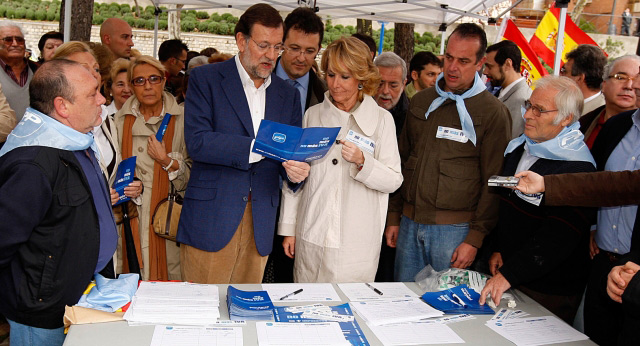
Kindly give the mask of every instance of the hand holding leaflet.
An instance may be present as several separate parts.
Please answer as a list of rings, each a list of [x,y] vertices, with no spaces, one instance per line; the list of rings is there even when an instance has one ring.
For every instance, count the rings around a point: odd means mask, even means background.
[[[118,202],[114,205],[118,205],[131,199],[125,195],[124,190],[133,180],[135,171],[136,161],[136,156],[133,156],[121,161],[117,169],[116,175],[113,187],[119,195]]]

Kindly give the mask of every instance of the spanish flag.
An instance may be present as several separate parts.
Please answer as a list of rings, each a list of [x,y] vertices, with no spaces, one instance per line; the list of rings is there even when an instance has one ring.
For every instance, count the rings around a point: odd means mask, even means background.
[[[560,12],[559,8],[552,7],[543,17],[529,43],[533,49],[544,62],[553,67],[559,23]],[[566,19],[563,51],[561,57],[562,63],[566,62],[566,54],[574,49],[581,44],[589,44],[597,46],[599,45],[585,33],[570,19],[569,15],[566,15]]]
[[[548,74],[545,68],[543,67],[534,51],[524,37],[515,24],[508,18],[503,37],[504,40],[509,40],[515,43],[521,51],[522,59],[520,67],[522,76],[526,79],[528,85],[531,86],[535,80]]]

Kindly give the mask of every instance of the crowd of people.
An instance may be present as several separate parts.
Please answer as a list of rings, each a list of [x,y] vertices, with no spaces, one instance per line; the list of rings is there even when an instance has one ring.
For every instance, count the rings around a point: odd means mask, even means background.
[[[628,55],[608,61],[600,48],[583,44],[568,54],[560,76],[547,76],[530,85],[522,74],[521,53],[516,44],[507,40],[488,46],[485,32],[478,24],[459,24],[449,37],[443,57],[420,51],[407,63],[392,51],[376,55],[374,39],[360,34],[335,40],[322,49],[324,23],[311,9],[297,8],[284,19],[272,6],[258,3],[245,11],[234,28],[238,55],[221,54],[212,48],[192,53],[181,40],[167,40],[160,45],[157,59],[136,52],[131,29],[122,19],[108,18],[100,28],[101,43],[65,42],[59,32],[46,33],[39,42],[41,58],[37,64],[26,59],[24,34],[17,23],[0,21],[0,219],[0,312],[11,325],[11,345],[61,345],[64,339],[62,324],[65,305],[74,305],[95,274],[114,279],[120,273],[138,272],[143,280],[177,280],[206,283],[413,281],[416,274],[430,264],[437,272],[450,268],[471,268],[491,274],[479,300],[498,302],[510,287],[521,290],[565,321],[572,324],[584,298],[584,331],[600,345],[629,342],[638,326],[640,237],[634,234],[638,212],[640,136],[640,57]],[[252,151],[262,119],[300,127],[340,127],[338,138],[323,158],[308,162],[272,160]],[[183,201],[174,239],[156,235],[154,219],[162,202],[176,190]],[[135,179],[120,193],[113,188],[119,163],[135,156]],[[488,187],[492,175],[521,177],[516,189]],[[131,199],[117,206],[121,194]]]

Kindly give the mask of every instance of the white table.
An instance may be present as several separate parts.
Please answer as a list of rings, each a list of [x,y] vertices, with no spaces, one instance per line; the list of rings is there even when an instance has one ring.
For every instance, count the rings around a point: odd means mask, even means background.
[[[72,325],[66,338],[64,346],[83,346],[87,345],[98,346],[146,346],[150,345],[154,330],[154,326],[143,326],[129,327],[125,321],[105,323],[78,325]],[[476,319],[448,324],[468,345],[485,345],[489,346],[510,345],[515,345],[484,325],[494,315],[474,315]],[[537,316],[552,315],[549,311],[518,290],[515,294],[518,309],[522,309],[533,317]],[[243,327],[243,340],[245,345],[258,345],[255,322],[248,321]],[[365,323],[355,312],[354,314],[370,345],[382,345]],[[220,308],[221,320],[229,320],[226,304],[226,295],[227,285],[219,285],[220,297]],[[334,286],[343,302],[333,302],[327,305],[338,305],[349,301],[335,283]],[[233,286],[243,290],[261,290],[261,285],[234,285]],[[588,339],[587,341],[569,343],[564,345],[597,345]],[[419,287],[414,283],[406,283],[407,286],[415,292],[421,294]],[[292,304],[273,302],[277,306],[287,306]],[[306,305],[312,303],[301,303],[296,305]],[[504,302],[500,307],[506,307]]]

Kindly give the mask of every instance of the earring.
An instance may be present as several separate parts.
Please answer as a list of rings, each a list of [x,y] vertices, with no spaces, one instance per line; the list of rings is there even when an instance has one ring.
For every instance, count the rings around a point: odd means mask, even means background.
[[[362,90],[363,88],[363,84],[359,83],[361,84],[358,84],[358,90]]]

